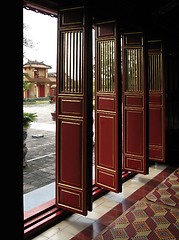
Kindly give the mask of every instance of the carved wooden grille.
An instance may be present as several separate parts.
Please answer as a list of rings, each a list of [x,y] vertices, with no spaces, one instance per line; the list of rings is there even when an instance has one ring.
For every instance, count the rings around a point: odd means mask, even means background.
[[[126,49],[125,51],[126,57],[125,55],[126,63],[126,70],[125,74],[126,76],[125,87],[125,91],[139,91],[143,90],[143,85],[141,77],[142,57],[141,59],[141,49]]]
[[[161,65],[162,63],[161,54],[149,54],[148,59],[148,77],[149,87],[149,91],[157,91],[161,90],[162,71],[162,67]]]
[[[99,60],[99,76],[98,87],[99,91],[104,92],[114,92],[115,89],[114,80],[115,69],[114,64],[114,40],[109,40],[107,41],[102,41],[98,42],[98,48],[99,54],[98,52]]]
[[[79,30],[74,30],[76,31],[62,32],[61,35],[62,41],[61,51],[63,55],[63,60],[61,64],[61,70],[60,68],[61,74],[61,90],[62,92],[81,93],[83,88],[82,83],[82,79],[83,73],[82,68],[83,50],[82,46],[83,36],[83,32]]]

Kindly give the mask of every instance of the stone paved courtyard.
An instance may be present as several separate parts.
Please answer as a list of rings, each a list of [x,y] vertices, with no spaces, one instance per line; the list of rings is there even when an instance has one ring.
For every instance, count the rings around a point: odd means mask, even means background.
[[[55,181],[55,130],[56,122],[52,120],[51,112],[54,112],[55,108],[55,103],[44,103],[46,104],[39,103],[41,104],[36,104],[24,106],[24,111],[29,112],[36,112],[38,116],[37,121],[31,124],[31,126],[28,130],[28,135],[26,140],[26,144],[28,151],[26,156],[28,165],[23,168],[23,190],[24,194],[51,183]]]

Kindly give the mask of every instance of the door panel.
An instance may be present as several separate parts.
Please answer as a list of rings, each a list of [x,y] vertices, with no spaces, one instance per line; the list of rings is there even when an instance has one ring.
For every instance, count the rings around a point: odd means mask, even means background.
[[[120,142],[119,136],[121,136],[121,126],[120,122],[121,116],[121,107],[119,103],[119,98],[121,95],[121,90],[119,87],[119,82],[118,75],[119,77],[120,65],[118,68],[118,60],[121,56],[117,49],[120,48],[120,42],[116,36],[116,27],[115,22],[105,22],[96,24],[96,61],[95,65],[96,69],[95,90],[95,172],[96,176],[95,177],[96,185],[105,189],[116,192],[122,191],[122,169],[121,164],[122,148]]]
[[[163,61],[162,42],[159,40],[148,41],[148,74],[149,96],[149,159],[152,161],[165,162],[165,106],[165,97],[164,82],[163,65]]]
[[[38,85],[38,97],[45,97],[45,86],[43,85]]]
[[[125,120],[126,118],[126,124],[125,135],[129,137],[127,138],[125,143],[126,145],[126,153],[129,154],[137,155],[138,156],[143,155],[144,148],[143,145],[143,134],[144,136],[143,129],[143,111],[139,111],[135,110],[136,111],[130,110],[132,111],[128,110],[126,113]],[[135,129],[134,127],[135,125]]]
[[[147,137],[148,139],[147,128],[147,96],[145,66],[145,49],[143,35],[142,33],[124,33],[123,36],[122,46],[123,54],[123,105],[123,169],[139,173],[148,174],[148,144]]]
[[[57,117],[56,146],[57,151],[56,154],[56,205],[63,209],[86,215],[88,210],[92,210],[92,124],[92,46],[91,42],[92,34],[92,27],[90,23],[90,19],[84,13],[84,9],[82,6],[81,8],[77,8],[61,10],[59,15],[58,24],[58,70],[57,93],[57,109],[56,107]]]
[[[110,168],[114,170],[114,166],[115,166],[113,157],[115,148],[114,142],[115,136],[115,118],[116,117],[103,114],[98,114],[98,118],[97,121],[99,128],[97,134],[100,142],[98,154],[99,164],[104,167]],[[113,159],[113,161],[110,160]]]

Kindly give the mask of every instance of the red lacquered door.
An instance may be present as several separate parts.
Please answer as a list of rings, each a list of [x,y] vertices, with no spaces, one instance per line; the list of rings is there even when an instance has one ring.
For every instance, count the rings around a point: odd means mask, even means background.
[[[152,40],[148,42],[148,70],[149,104],[149,159],[152,161],[165,162],[165,105],[165,84],[163,71],[164,59],[162,46],[162,42],[159,40]]]
[[[120,68],[120,42],[116,34],[116,27],[115,22],[105,22],[96,24],[96,36],[95,41],[96,45],[95,64],[95,134],[95,184],[98,186],[111,191],[117,192],[121,191],[122,184],[121,155],[122,157],[121,138],[118,136],[121,136],[121,99],[120,101],[121,92],[119,76]]]
[[[45,86],[43,85],[38,85],[38,97],[45,97]]]
[[[147,174],[148,172],[148,149],[147,118],[147,89],[145,67],[145,45],[143,33],[127,33],[123,34],[123,39],[122,48],[123,52],[122,56],[123,60],[123,169],[138,173]]]
[[[74,8],[60,11],[58,22],[58,59],[57,64],[58,74],[57,85],[56,112],[57,116],[56,121],[57,126],[56,133],[56,205],[61,208],[74,212],[86,215],[88,210],[92,210],[92,126],[92,32],[92,27],[89,19],[83,8]]]

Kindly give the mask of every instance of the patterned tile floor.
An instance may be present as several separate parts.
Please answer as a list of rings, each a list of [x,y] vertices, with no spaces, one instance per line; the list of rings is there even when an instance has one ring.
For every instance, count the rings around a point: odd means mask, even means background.
[[[150,192],[154,188],[167,177],[170,173],[174,171],[175,167],[173,166],[168,166],[165,164],[154,163],[154,164],[150,166],[148,175],[137,174],[134,177],[123,183],[123,188],[121,193],[115,193],[109,192],[105,195],[93,202],[93,211],[89,212],[87,216],[82,216],[79,214],[74,214],[45,231],[32,240],[60,240],[58,239],[67,240],[71,239],[74,240],[89,240],[94,238],[111,223],[125,211],[129,208],[135,203],[140,200]]]
[[[146,202],[146,198],[138,201],[129,208],[114,221],[104,229],[104,231],[97,236],[94,240],[106,240],[121,239],[126,240],[130,239],[132,240],[136,239],[157,240],[166,239],[174,240],[178,238],[179,232],[178,226],[179,216],[179,208],[166,208],[165,205],[157,204]]]

